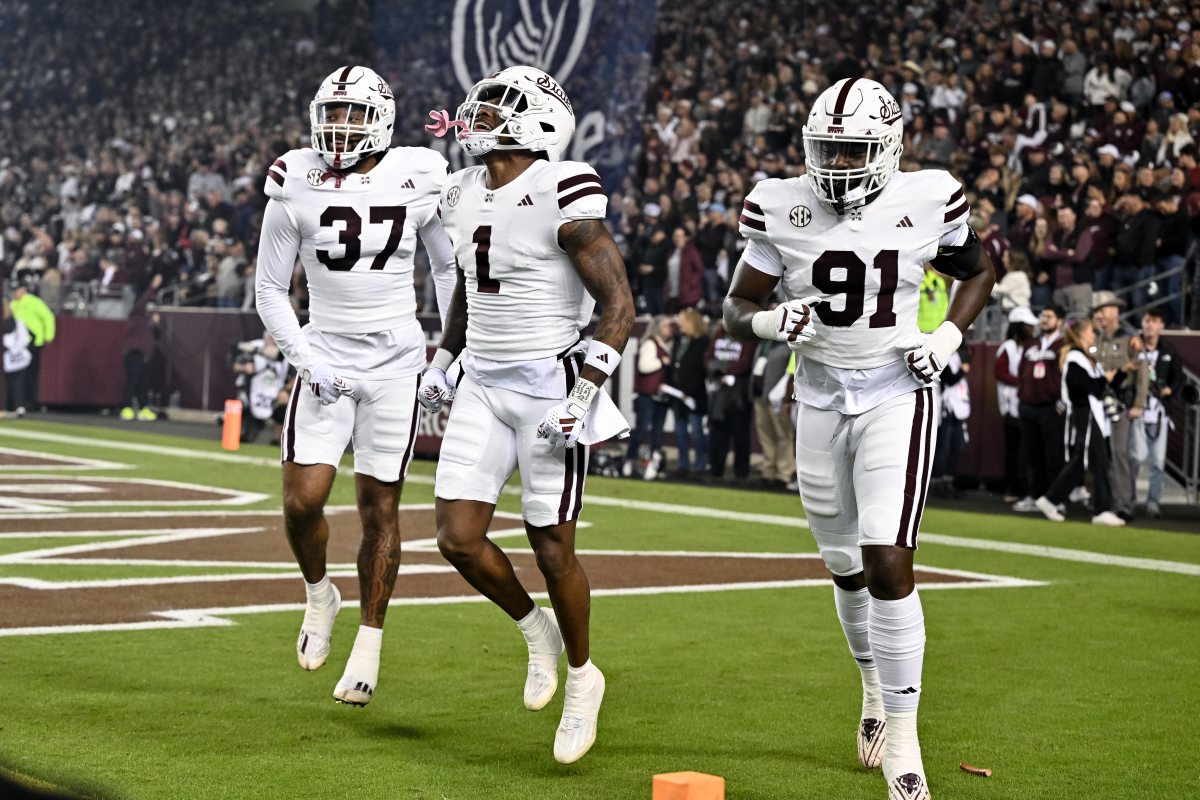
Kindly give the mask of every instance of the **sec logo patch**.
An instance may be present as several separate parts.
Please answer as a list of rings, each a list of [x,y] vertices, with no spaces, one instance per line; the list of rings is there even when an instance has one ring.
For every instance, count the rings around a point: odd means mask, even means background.
[[[314,168],[314,169],[309,170],[306,176],[308,182],[315,187],[323,185],[324,175],[324,170]]]
[[[452,186],[447,192],[447,204],[451,207],[455,207],[460,199],[460,189],[456,186]]]
[[[796,227],[804,227],[808,225],[811,220],[811,213],[809,207],[800,204],[792,209],[789,216],[790,222]]]

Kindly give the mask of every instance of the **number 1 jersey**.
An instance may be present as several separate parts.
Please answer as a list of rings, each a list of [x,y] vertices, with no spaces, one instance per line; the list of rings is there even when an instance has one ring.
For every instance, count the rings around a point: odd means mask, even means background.
[[[760,181],[745,199],[739,225],[741,234],[749,240],[743,258],[751,267],[780,278],[785,297],[789,300],[817,296],[822,302],[815,310],[815,337],[796,347],[802,358],[840,369],[870,370],[902,359],[902,346],[918,335],[917,316],[924,264],[936,256],[940,240],[952,238],[966,222],[970,211],[960,183],[946,171],[935,170],[896,173],[873,201],[840,217],[816,198],[806,177]]]
[[[581,329],[589,323],[595,303],[558,241],[559,227],[569,221],[605,218],[607,202],[598,176],[587,163],[537,161],[511,182],[497,189],[488,189],[486,166],[469,167],[449,176],[441,193],[440,212],[443,224],[453,244],[458,267],[464,271],[468,315],[466,342],[471,354],[494,361],[531,361],[558,355],[578,341]]]

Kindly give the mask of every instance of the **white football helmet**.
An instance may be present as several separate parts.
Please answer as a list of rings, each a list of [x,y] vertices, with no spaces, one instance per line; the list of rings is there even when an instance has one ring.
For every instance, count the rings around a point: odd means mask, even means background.
[[[475,84],[455,114],[466,126],[457,137],[460,144],[469,155],[479,157],[493,150],[527,150],[546,153],[551,161],[561,161],[575,127],[575,118],[569,98],[559,84],[547,73],[529,66],[516,66],[507,68]],[[492,109],[502,121],[495,129],[476,130],[478,111],[485,107]]]
[[[851,208],[863,205],[898,172],[902,145],[902,116],[900,106],[882,84],[865,78],[847,78],[837,82],[822,93],[814,102],[807,124],[802,130],[806,161],[807,178],[818,197],[840,214]]]
[[[336,70],[323,81],[310,105],[311,145],[333,169],[345,169],[351,167],[370,154],[386,150],[390,145],[396,112],[394,99],[386,81],[369,67],[347,66]]]

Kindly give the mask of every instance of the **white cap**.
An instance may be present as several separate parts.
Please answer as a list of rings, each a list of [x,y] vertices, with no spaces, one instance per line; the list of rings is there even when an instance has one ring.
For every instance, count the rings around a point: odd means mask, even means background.
[[[1016,306],[1009,312],[1008,319],[1009,323],[1020,323],[1034,326],[1038,325],[1039,321],[1028,306]]]
[[[1127,101],[1122,101],[1119,105],[1119,109],[1124,112],[1131,114],[1136,112],[1136,108],[1131,101],[1125,100]]]
[[[661,208],[657,203],[646,203],[642,210],[643,216],[649,216],[656,217],[661,216]]]
[[[1107,144],[1098,149],[1097,155],[1110,155],[1115,158],[1120,158],[1120,151],[1115,145]]]
[[[918,94],[918,88],[915,83],[909,82],[903,83],[902,93],[907,94]]]
[[[1036,210],[1040,209],[1040,203],[1036,197],[1031,194],[1025,194],[1018,197],[1017,202],[1018,205],[1026,205]]]

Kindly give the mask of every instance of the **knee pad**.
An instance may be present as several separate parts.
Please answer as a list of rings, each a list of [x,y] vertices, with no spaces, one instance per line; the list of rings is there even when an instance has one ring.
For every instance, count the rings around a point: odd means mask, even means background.
[[[839,577],[857,574],[863,570],[862,555],[859,543],[859,533],[857,526],[838,530],[823,529],[812,525],[811,530],[825,564],[831,573]]]

